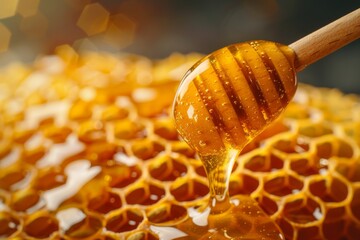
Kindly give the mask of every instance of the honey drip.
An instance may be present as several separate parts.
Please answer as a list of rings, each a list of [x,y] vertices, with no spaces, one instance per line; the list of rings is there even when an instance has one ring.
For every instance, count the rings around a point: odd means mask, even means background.
[[[204,166],[208,178],[210,193],[210,201],[207,205],[199,207],[191,217],[177,227],[187,234],[183,239],[284,239],[280,229],[262,210],[251,198],[244,196],[236,196],[230,200],[228,190],[230,174],[235,160],[243,148],[247,144],[277,118],[287,105],[294,94],[296,89],[296,78],[293,66],[294,54],[290,48],[276,43],[263,41],[255,41],[230,46],[219,50],[200,60],[185,76],[177,92],[174,104],[174,114],[176,125],[180,134],[188,144],[196,150]]]

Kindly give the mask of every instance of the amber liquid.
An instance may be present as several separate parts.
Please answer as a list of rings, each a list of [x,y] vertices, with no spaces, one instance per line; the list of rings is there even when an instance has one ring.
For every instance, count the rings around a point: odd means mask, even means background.
[[[174,115],[178,130],[188,144],[196,150],[201,159],[208,177],[210,196],[209,202],[190,213],[190,218],[176,227],[184,232],[182,239],[284,239],[280,229],[272,219],[266,215],[251,197],[237,196],[232,199],[229,198],[228,189],[231,170],[235,161],[243,147],[259,134],[272,122],[276,119],[288,104],[296,89],[296,80],[292,64],[294,54],[292,50],[284,46],[269,42],[261,41],[234,45],[219,50],[208,56],[199,62],[188,72],[179,88],[174,105]]]
[[[175,226],[163,227],[159,226],[155,227],[153,225],[150,229],[158,234],[161,239],[191,240],[202,239],[261,239],[266,240],[281,239],[285,239],[278,226],[259,206],[256,201],[248,196],[238,195],[230,198],[228,191],[229,179],[231,172],[232,166],[239,153],[239,150],[229,149],[217,155],[203,156],[200,157],[205,167],[208,177],[210,192],[210,197],[208,202],[203,202],[194,207],[188,209],[188,218]]]
[[[228,149],[230,150],[221,151],[216,155],[210,155],[200,156],[201,159],[208,177],[210,193],[211,198],[211,202],[223,202],[228,196],[228,189],[229,179],[231,172],[232,167],[240,151],[233,149]]]
[[[264,212],[253,199],[247,196],[239,195],[230,199],[228,192],[229,179],[232,166],[239,152],[238,150],[231,149],[218,155],[202,156],[201,159],[204,163],[208,178],[210,191],[210,198],[208,203],[204,203],[195,208],[191,208],[188,212],[189,217],[183,222],[177,225],[176,229],[181,231],[182,235],[178,237],[172,238],[173,231],[171,231],[171,236],[166,233],[161,233],[161,228],[156,229],[158,234],[165,239],[244,239],[284,239],[280,229],[274,221],[268,216]]]

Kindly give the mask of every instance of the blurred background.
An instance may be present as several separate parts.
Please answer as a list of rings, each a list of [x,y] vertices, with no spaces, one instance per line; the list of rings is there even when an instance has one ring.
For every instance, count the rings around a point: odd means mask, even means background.
[[[102,51],[108,51],[116,54],[123,52],[140,54],[155,59],[167,57],[173,52],[188,53],[192,52],[209,53],[226,45],[243,41],[260,39],[276,41],[285,44],[289,44],[324,25],[360,7],[360,1],[356,0],[334,1],[320,0],[316,1],[310,0],[293,1],[281,0],[236,0],[214,1],[197,0],[192,1],[176,0],[86,0],[0,0],[0,67],[15,61],[32,62],[38,55],[51,54],[58,45],[69,44],[79,51],[87,50]],[[349,93],[360,93],[360,39],[346,47],[309,67],[299,74],[299,81],[319,86],[335,87]]]

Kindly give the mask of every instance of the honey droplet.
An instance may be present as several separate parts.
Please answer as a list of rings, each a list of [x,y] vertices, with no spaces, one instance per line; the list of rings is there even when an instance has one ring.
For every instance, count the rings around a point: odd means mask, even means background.
[[[201,147],[205,147],[206,146],[206,142],[201,140],[199,143],[199,144]]]

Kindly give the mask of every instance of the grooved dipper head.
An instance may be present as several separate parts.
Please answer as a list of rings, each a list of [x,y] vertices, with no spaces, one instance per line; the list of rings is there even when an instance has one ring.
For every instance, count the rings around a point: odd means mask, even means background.
[[[199,154],[207,155],[224,148],[232,148],[241,149],[252,139],[264,130],[269,124],[275,120],[286,107],[296,91],[297,84],[295,72],[293,65],[295,54],[289,47],[274,42],[262,41],[252,41],[229,46],[216,51],[196,63],[185,75],[178,89],[174,102],[173,112],[178,131],[187,143],[195,149]]]

